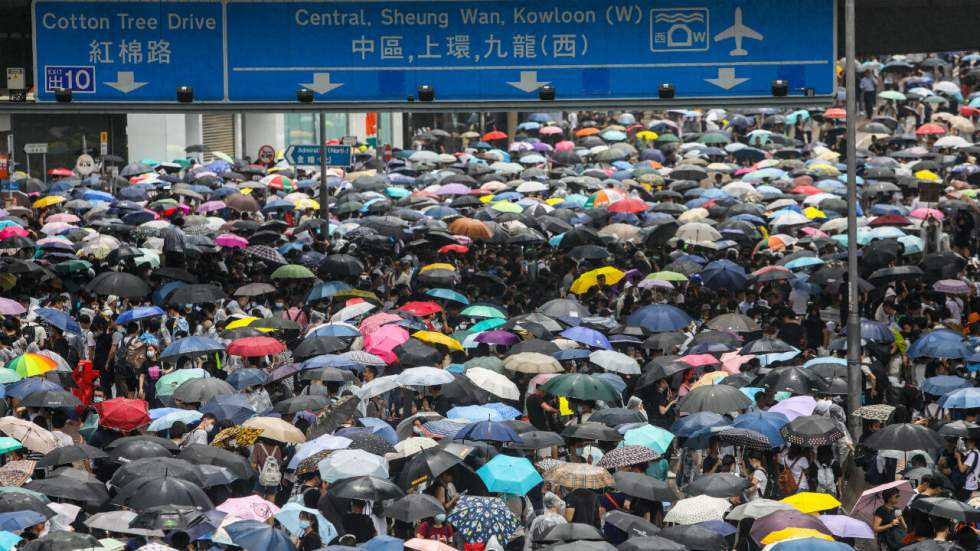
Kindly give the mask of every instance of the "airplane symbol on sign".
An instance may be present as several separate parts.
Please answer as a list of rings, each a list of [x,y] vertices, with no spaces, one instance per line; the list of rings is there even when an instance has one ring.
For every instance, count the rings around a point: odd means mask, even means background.
[[[717,42],[728,39],[734,39],[735,44],[735,48],[728,53],[732,56],[745,56],[749,53],[741,47],[743,38],[748,38],[759,41],[764,39],[763,35],[748,27],[742,23],[742,12],[741,8],[735,8],[735,20],[734,24],[714,37],[714,41]]]

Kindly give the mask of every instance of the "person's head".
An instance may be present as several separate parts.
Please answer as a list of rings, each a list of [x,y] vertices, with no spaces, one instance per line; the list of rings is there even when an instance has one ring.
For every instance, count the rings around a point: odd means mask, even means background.
[[[945,539],[951,527],[948,519],[940,518],[942,517],[930,516],[930,520],[932,528],[935,534],[935,539]]]
[[[763,467],[763,457],[761,452],[757,450],[750,450],[747,455],[747,461],[750,466],[754,469],[758,469]]]
[[[911,468],[923,468],[927,466],[926,457],[922,454],[916,454],[911,458],[910,463]]]
[[[895,488],[888,488],[882,492],[882,499],[884,504],[889,507],[893,508],[897,506],[899,500],[900,494],[899,490]]]
[[[941,492],[943,486],[943,482],[941,478],[934,474],[927,474],[921,477],[919,484],[916,489],[919,493],[929,495],[935,495]]]
[[[357,514],[361,514],[364,512],[366,504],[364,501],[353,499],[350,503],[351,512]]]
[[[184,550],[189,548],[191,541],[189,534],[181,530],[177,530],[170,533],[170,546],[175,549],[180,550]]]
[[[544,507],[551,512],[556,513],[561,513],[565,505],[564,501],[555,494],[551,492],[546,492],[543,499]]]
[[[217,420],[213,413],[206,413],[201,417],[198,427],[205,430],[210,430],[215,424]]]
[[[446,519],[446,515],[443,513],[438,513],[440,514],[436,514],[433,518],[433,525],[437,526],[441,526],[445,523]]]
[[[299,516],[299,524],[304,533],[318,529],[317,528],[317,521],[315,516],[311,513],[303,511]]]

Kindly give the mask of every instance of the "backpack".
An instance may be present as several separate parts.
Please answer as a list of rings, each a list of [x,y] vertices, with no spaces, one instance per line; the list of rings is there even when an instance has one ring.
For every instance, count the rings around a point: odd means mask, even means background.
[[[837,497],[837,480],[832,466],[830,465],[821,463],[817,465],[816,478],[816,488],[814,491],[828,494]]]
[[[263,444],[259,444],[264,452],[266,453],[266,457],[261,467],[259,474],[259,484],[268,487],[274,487],[280,485],[282,478],[282,474],[279,460],[272,454],[270,454]]]
[[[124,340],[121,347],[122,357],[121,366],[136,374],[146,360],[148,347],[147,342],[137,337],[133,337],[128,342]]]
[[[796,493],[799,486],[799,479],[793,475],[792,468],[802,458],[800,456],[788,466],[783,465],[777,480],[777,484],[782,496],[787,497]]]

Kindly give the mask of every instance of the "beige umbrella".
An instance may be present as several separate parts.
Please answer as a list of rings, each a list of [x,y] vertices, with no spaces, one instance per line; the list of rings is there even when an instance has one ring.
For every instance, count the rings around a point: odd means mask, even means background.
[[[253,417],[245,422],[242,426],[248,428],[262,429],[261,437],[285,443],[302,443],[306,441],[306,438],[302,431],[282,419],[271,417]]]
[[[686,223],[679,227],[674,237],[681,239],[687,242],[712,242],[721,239],[721,234],[714,228],[707,224],[699,222]]]
[[[523,352],[506,357],[503,363],[505,368],[509,370],[521,373],[539,374],[542,373],[562,373],[564,370],[558,361],[551,356],[534,352]]]
[[[606,226],[599,230],[599,235],[612,235],[618,237],[620,240],[627,241],[636,239],[639,233],[640,229],[638,226],[620,223],[614,223]]]
[[[565,463],[544,473],[544,478],[553,484],[569,488],[601,489],[615,485],[614,479],[606,469],[585,463]]]
[[[385,458],[389,461],[402,458],[406,458],[421,452],[422,450],[438,446],[438,442],[432,438],[422,437],[410,437],[395,444],[393,448],[397,451],[385,454]]]
[[[7,416],[0,418],[0,431],[9,436],[21,442],[28,449],[39,453],[46,454],[58,447],[57,440],[55,436],[49,431],[31,422],[11,416]]]

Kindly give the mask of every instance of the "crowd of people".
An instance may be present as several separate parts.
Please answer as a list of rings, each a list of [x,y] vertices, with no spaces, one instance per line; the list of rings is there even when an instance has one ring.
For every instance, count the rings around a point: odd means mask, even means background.
[[[0,390],[0,549],[313,551],[321,548],[388,550],[842,551],[875,544],[883,551],[976,550],[980,509],[980,394],[975,375],[980,362],[980,261],[976,258],[980,95],[971,68],[980,54],[867,63],[871,109],[858,128],[858,232],[861,408],[847,409],[847,218],[842,109],[576,113],[573,125],[544,113],[527,114],[513,137],[493,128],[462,132],[463,150],[447,152],[448,132],[418,134],[418,149],[396,150],[389,161],[362,147],[351,170],[331,169],[323,197],[318,176],[277,161],[268,166],[205,151],[174,161],[132,161],[115,178],[54,168],[45,180],[15,172],[0,215]],[[847,431],[853,418],[863,425],[858,438]]]

